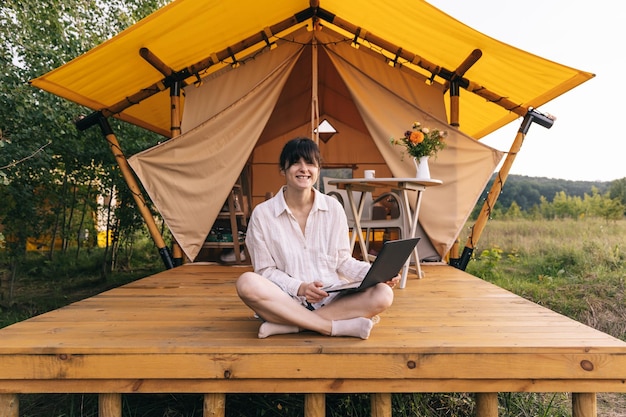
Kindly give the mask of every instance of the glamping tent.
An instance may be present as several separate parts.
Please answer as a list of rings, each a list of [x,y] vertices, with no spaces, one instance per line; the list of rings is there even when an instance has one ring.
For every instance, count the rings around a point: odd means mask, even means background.
[[[238,2],[191,0],[177,0],[79,58],[32,81],[33,85],[86,106],[96,111],[79,124],[80,129],[99,124],[113,149],[132,189],[134,177],[126,168],[129,162],[188,259],[195,260],[230,190],[245,166],[249,167],[253,203],[257,203],[280,186],[276,158],[285,141],[295,136],[316,136],[314,132],[322,120],[329,120],[339,133],[320,146],[326,165],[352,167],[353,175],[361,177],[365,169],[375,169],[382,175],[405,177],[414,175],[412,164],[388,139],[401,136],[414,121],[449,132],[446,148],[431,162],[431,175],[444,183],[428,190],[419,216],[424,238],[419,250],[439,259],[446,257],[503,153],[479,143],[480,138],[519,117],[525,117],[514,145],[518,148],[532,121],[550,127],[552,120],[534,109],[585,81],[594,75],[552,62],[501,43],[475,31],[423,1],[359,2],[344,0],[276,0],[268,7],[264,2],[244,0]],[[111,115],[172,138],[131,158],[127,162],[106,120]],[[157,236],[154,240],[166,259],[167,249]],[[148,224],[151,218],[139,198],[138,203]],[[509,165],[518,149],[513,149],[504,165]]]

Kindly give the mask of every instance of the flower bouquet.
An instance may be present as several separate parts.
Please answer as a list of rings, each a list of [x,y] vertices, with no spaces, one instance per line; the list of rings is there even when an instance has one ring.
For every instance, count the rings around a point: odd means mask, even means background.
[[[406,148],[406,152],[414,158],[419,159],[422,157],[428,157],[436,155],[437,152],[445,148],[445,144],[444,140],[447,135],[447,131],[441,131],[437,129],[430,129],[422,126],[420,122],[414,122],[411,130],[407,130],[402,138],[398,139],[393,138],[390,140],[391,144],[404,146]]]
[[[446,146],[444,140],[447,135],[447,131],[441,131],[437,129],[430,129],[422,126],[420,122],[414,122],[411,130],[407,130],[402,138],[398,139],[392,138],[390,141],[392,145],[397,145],[404,146],[408,154],[412,156],[417,171],[416,178],[423,179],[430,179],[430,173],[428,163],[428,158],[435,155]]]

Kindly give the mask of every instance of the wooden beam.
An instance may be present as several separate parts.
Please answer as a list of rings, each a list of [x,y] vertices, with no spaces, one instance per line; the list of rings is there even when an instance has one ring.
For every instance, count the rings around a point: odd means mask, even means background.
[[[457,68],[453,73],[451,77],[451,80],[447,80],[444,84],[444,92],[448,90],[451,81],[456,80],[454,79],[462,78],[467,71],[482,57],[482,51],[479,49],[474,49],[466,58]]]
[[[454,72],[437,65],[416,54],[406,50],[372,33],[322,9],[318,9],[316,15],[334,25],[354,35],[358,33],[365,33],[365,35],[361,38],[390,52],[403,59],[424,69],[432,74],[440,77],[446,80],[452,79]],[[514,102],[504,96],[491,91],[479,84],[465,78],[461,77],[459,84],[463,88],[500,106],[523,117],[527,112],[529,108]]]
[[[174,74],[174,70],[169,67],[146,47],[142,47],[139,52],[140,56],[149,63],[163,75],[169,77]]]

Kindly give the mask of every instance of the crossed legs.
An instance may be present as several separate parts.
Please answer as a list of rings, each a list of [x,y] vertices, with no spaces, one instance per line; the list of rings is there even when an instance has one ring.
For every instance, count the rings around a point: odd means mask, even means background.
[[[259,330],[259,337],[263,338],[275,334],[294,333],[304,330],[310,330],[325,335],[359,337],[366,340],[374,323],[369,319],[389,307],[393,301],[393,291],[387,284],[380,284],[365,291],[335,298],[332,302],[318,309],[311,311],[303,307],[299,302],[283,291],[276,285],[267,279],[253,272],[246,272],[238,278],[236,285],[237,291],[242,301],[266,321],[261,326]]]

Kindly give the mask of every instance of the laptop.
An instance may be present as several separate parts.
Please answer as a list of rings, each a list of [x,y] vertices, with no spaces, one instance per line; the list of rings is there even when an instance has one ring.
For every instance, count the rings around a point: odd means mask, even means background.
[[[420,239],[420,237],[406,239],[392,240],[384,242],[382,249],[371,266],[368,272],[362,281],[336,285],[323,288],[323,290],[329,293],[336,292],[357,292],[362,291],[379,283],[384,283],[397,276]]]

